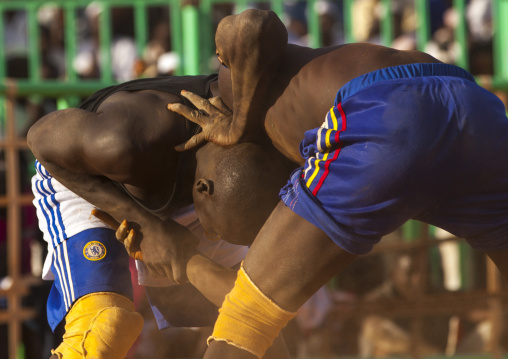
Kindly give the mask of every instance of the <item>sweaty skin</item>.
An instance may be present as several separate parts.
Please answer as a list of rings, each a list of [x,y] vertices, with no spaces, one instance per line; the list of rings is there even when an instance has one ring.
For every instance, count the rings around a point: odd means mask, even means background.
[[[193,285],[215,305],[220,306],[226,293],[232,288],[237,273],[223,267],[196,252],[194,248],[195,237],[184,227],[172,221],[163,221],[145,210],[111,182],[114,181],[124,183],[128,190],[147,206],[156,208],[166,203],[172,193],[178,159],[182,155],[174,150],[175,145],[184,141],[186,134],[186,122],[178,115],[166,110],[167,103],[181,102],[181,98],[172,94],[150,90],[133,92],[119,92],[107,98],[100,106],[96,113],[78,109],[68,109],[54,112],[43,117],[29,130],[28,139],[31,150],[50,173],[68,188],[111,215],[105,222],[114,228],[123,220],[133,231],[124,230],[116,236],[123,241],[129,233],[136,234],[136,240],[131,236],[132,245],[125,246],[133,257],[142,258],[152,275],[175,276],[177,280],[183,281],[188,277]],[[195,156],[192,152],[187,158],[189,162],[182,176],[184,186],[178,188],[172,202],[175,208],[181,208],[192,203],[192,197],[196,167]],[[267,353],[266,358],[285,358],[289,356],[282,339],[278,339]],[[201,163],[205,165],[213,163],[214,159],[210,152]],[[277,201],[262,204],[271,206],[264,213],[266,218]],[[196,296],[197,292],[187,298],[187,302],[195,303]],[[189,289],[188,285],[171,287],[172,290]],[[285,172],[277,181],[281,184],[289,172]],[[274,186],[272,193],[275,200],[277,191]],[[212,90],[216,94],[217,87],[212,85]],[[256,225],[262,226],[264,219]],[[213,177],[216,182],[221,180]]]
[[[198,135],[200,140],[207,140],[226,147],[240,142],[255,141],[267,134],[277,149],[294,162],[301,164],[302,159],[299,153],[299,145],[305,131],[320,126],[332,106],[338,89],[350,80],[368,72],[391,66],[413,63],[438,63],[438,60],[427,54],[417,51],[401,51],[368,43],[357,43],[325,48],[313,49],[287,43],[287,32],[274,13],[252,9],[225,18],[220,22],[215,37],[218,56],[229,69],[221,68],[218,84],[231,82],[231,98],[227,92],[223,97],[224,103],[233,110],[233,114],[218,108],[189,92],[182,94],[207,113],[192,111],[181,104],[170,105],[172,110],[203,126],[203,134]],[[252,54],[257,46],[263,54],[255,64]],[[233,129],[245,128],[245,133],[232,136]],[[250,46],[245,46],[244,33],[248,33]],[[192,148],[196,140],[191,139],[187,148]],[[266,39],[261,35],[271,33]]]
[[[194,208],[204,229],[208,232],[210,238],[219,238],[231,243],[250,246],[264,223],[278,202],[278,194],[291,172],[295,169],[296,165],[277,152],[270,144],[243,143],[229,148],[223,148],[212,143],[208,143],[196,152],[197,164],[193,197]]]
[[[174,150],[172,145],[185,137],[186,125],[178,116],[168,115],[164,108],[167,101],[183,101],[180,97],[169,93],[153,91],[141,91],[136,93],[118,92],[104,101],[96,113],[78,109],[68,109],[54,112],[42,118],[29,130],[28,143],[33,153],[51,174],[67,187],[88,201],[121,218],[134,219],[136,228],[148,228],[140,232],[148,238],[162,241],[157,249],[157,243],[148,246],[147,255],[156,254],[188,248],[188,255],[184,252],[183,259],[194,252],[195,237],[185,228],[173,222],[164,222],[147,212],[115,185],[112,180],[123,183],[130,192],[149,207],[158,208],[170,198],[175,180],[175,170],[179,156]],[[73,339],[79,339],[77,328],[87,331],[89,326],[79,314],[73,316],[70,310],[64,320],[73,326],[66,328]],[[168,287],[173,294],[194,290],[193,295],[187,298],[186,303],[197,300],[196,305],[208,301],[189,285]],[[191,185],[186,189],[180,188],[173,205],[178,208],[192,202]],[[128,329],[111,336],[112,351],[126,350],[125,334]],[[171,308],[182,308],[176,294],[168,303]],[[165,233],[176,235],[175,243],[165,243]],[[64,341],[56,350],[60,353],[67,348]],[[159,270],[149,265],[149,269],[158,276]],[[194,178],[191,170],[182,177]],[[149,229],[157,229],[162,232],[152,234]],[[172,271],[161,271],[168,276],[172,276]],[[98,294],[94,292],[89,297],[92,301]],[[69,333],[65,333],[63,338],[69,338]],[[105,309],[96,306],[95,311]],[[107,324],[115,323],[108,319]],[[86,306],[91,307],[88,300]],[[177,277],[182,277],[176,272]]]
[[[145,262],[152,276],[167,276],[181,282],[186,282],[185,267],[186,260],[194,253],[197,240],[186,228],[171,220],[163,221],[142,208],[114,185],[112,181],[124,183],[130,192],[149,207],[156,207],[165,203],[171,195],[175,181],[175,171],[179,155],[172,147],[184,138],[186,125],[179,116],[164,109],[168,102],[182,101],[179,97],[173,94],[147,90],[136,92],[121,92],[114,94],[103,102],[96,113],[78,109],[69,109],[53,112],[43,117],[30,128],[27,138],[30,149],[47,170],[65,186],[89,202],[109,213],[118,221],[125,219],[130,221],[144,239],[141,244]],[[192,203],[192,183],[194,166],[190,165],[184,175],[186,186],[177,190],[173,204],[177,209]]]
[[[271,85],[272,78],[282,58],[287,42],[287,31],[274,12],[261,12],[256,14],[256,21],[244,21],[244,17],[228,17],[220,22],[218,32],[227,33],[231,38],[224,41],[216,36],[217,52],[220,61],[227,67],[231,64],[235,64],[235,71],[231,77],[231,84],[234,97],[247,99],[256,98],[261,99]],[[229,146],[240,142],[258,142],[263,135],[262,130],[255,122],[238,120],[246,117],[263,118],[267,107],[258,103],[247,101],[235,101],[230,107],[233,111],[224,108],[215,101],[210,101],[213,106],[218,108],[220,113],[214,111],[216,116],[211,117],[213,123],[201,122],[204,131],[179,148],[180,150],[193,148],[205,140],[224,146]],[[195,98],[200,104],[199,108],[211,110],[208,102]],[[222,94],[228,97],[224,87],[220,85]],[[199,117],[197,112],[192,115]],[[215,130],[209,131],[212,126]]]
[[[195,209],[205,230],[231,243],[250,245],[261,227],[277,203],[277,195],[280,188],[295,165],[278,153],[273,147],[262,144],[245,143],[226,149],[212,143],[208,143],[197,150],[197,161],[193,195]],[[223,267],[200,254],[195,254],[188,260],[186,269],[189,281],[211,302],[220,307],[226,294],[232,289],[236,278],[236,270]],[[117,238],[124,243],[130,238],[135,244],[136,240],[134,231],[130,230],[128,221],[124,221],[120,224],[102,211],[94,211],[96,216],[117,230]],[[290,356],[280,335],[263,357],[282,359]],[[126,245],[130,255],[143,254],[135,245],[131,247]],[[230,205],[232,197],[241,198],[232,209]]]
[[[210,104],[203,104],[198,96],[190,93],[183,94],[206,113],[191,113],[182,105],[173,105],[170,109],[201,125],[205,131],[201,138],[227,147],[241,142],[250,134],[227,136],[233,128],[253,129],[251,136],[258,136],[264,130],[276,148],[288,158],[299,164],[303,162],[299,152],[299,146],[305,131],[321,126],[325,116],[332,106],[338,89],[354,78],[371,71],[392,66],[415,63],[438,63],[439,61],[427,54],[415,51],[400,51],[372,44],[362,43],[319,49],[313,49],[287,44],[283,37],[276,34],[281,28],[266,22],[267,15],[258,10],[249,10],[237,15],[227,17],[220,23],[216,35],[217,54],[231,71],[233,99],[223,101],[230,107],[244,109],[232,116]],[[357,257],[340,248],[321,230],[280,203],[260,231],[247,255],[244,265],[245,270],[259,289],[286,311],[296,311],[314,292],[351,263]],[[242,32],[235,31],[237,25],[244,29],[250,27],[254,33],[264,26],[266,31],[272,31],[273,38],[264,44],[255,44],[261,48],[266,45],[275,50],[285,49],[281,58],[279,51],[265,52],[265,56],[258,59],[261,63],[253,64],[250,58],[252,46],[243,46]],[[222,342],[212,341],[204,358],[239,359],[256,357],[248,352]],[[508,273],[508,250],[486,253],[496,264],[507,279]],[[220,117],[222,124],[230,122],[230,126],[215,126],[214,119]],[[262,75],[267,79],[257,79],[259,67],[263,69]],[[254,87],[249,93],[243,90],[249,83]],[[265,111],[267,116],[258,116]]]

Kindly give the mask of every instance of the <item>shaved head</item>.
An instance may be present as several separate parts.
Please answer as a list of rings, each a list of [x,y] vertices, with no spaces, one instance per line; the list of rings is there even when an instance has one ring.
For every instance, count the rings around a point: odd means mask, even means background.
[[[210,239],[220,238],[232,243],[250,245],[279,200],[278,195],[279,191],[285,184],[290,173],[296,166],[271,147],[248,143],[239,144],[230,148],[223,148],[209,142],[197,151],[197,164],[193,195],[194,204],[198,215],[205,231]]]

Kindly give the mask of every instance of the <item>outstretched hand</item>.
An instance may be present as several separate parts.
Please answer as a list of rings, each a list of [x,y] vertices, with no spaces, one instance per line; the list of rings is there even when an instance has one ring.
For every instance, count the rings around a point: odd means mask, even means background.
[[[128,221],[124,220],[121,224],[108,214],[107,213],[97,209],[92,209],[92,214],[97,218],[107,224],[112,228],[116,230],[116,237],[125,247],[129,256],[137,260],[143,260],[143,256],[140,245],[141,239],[139,236],[136,236],[136,232],[134,228],[130,228]]]
[[[189,258],[197,252],[198,239],[184,227],[173,221],[167,221],[155,220],[144,226],[142,230],[134,230],[134,225],[125,220],[120,224],[113,218],[107,214],[99,210],[93,209],[92,214],[116,230],[116,236],[118,240],[124,244],[129,255],[135,259],[142,260],[147,268],[151,277],[168,277],[180,284],[187,282],[186,266]]]
[[[224,103],[220,97],[214,97],[208,100],[188,91],[182,91],[181,94],[186,98],[193,103],[196,109],[192,109],[182,104],[177,103],[173,104],[168,104],[167,108],[183,116],[202,127],[202,132],[195,135],[185,143],[179,145],[174,148],[178,151],[184,151],[195,148],[205,141],[209,141],[223,147],[227,147],[232,146],[238,143],[242,134],[241,131],[236,130],[233,123],[233,112]]]

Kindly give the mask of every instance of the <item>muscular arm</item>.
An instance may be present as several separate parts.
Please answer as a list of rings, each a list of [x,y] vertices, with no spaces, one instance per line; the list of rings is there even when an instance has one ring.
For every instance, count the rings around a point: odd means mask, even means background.
[[[256,142],[264,133],[265,114],[268,109],[268,95],[273,81],[278,71],[287,46],[287,32],[285,26],[274,12],[254,10],[245,11],[238,15],[232,15],[225,18],[221,21],[216,33],[216,40],[217,54],[220,61],[231,70],[231,83],[221,81],[220,92],[227,105],[231,106],[229,99],[233,97],[232,114],[229,108],[225,109],[216,102],[206,100],[190,93],[182,93],[199,109],[204,110],[204,113],[193,110],[185,106],[177,104],[167,107],[172,111],[176,112],[199,124],[204,131],[179,148],[184,149],[193,148],[204,140],[213,142],[221,146],[228,147],[241,142]]]
[[[236,277],[236,270],[232,269],[226,268],[207,258],[200,254],[196,254],[190,258],[187,264],[187,273],[190,283],[194,285],[205,297],[218,307],[221,306],[225,296],[233,287]]]
[[[120,211],[131,218],[144,215],[131,200],[115,187],[112,181],[122,165],[120,159],[122,158],[120,145],[110,133],[116,129],[104,127],[108,122],[103,120],[103,114],[97,114],[78,109],[67,109],[48,114],[35,123],[29,131],[27,137],[28,145],[35,156],[53,176],[78,195],[109,213],[117,219]],[[124,210],[120,209],[126,206]]]
[[[152,274],[174,276],[177,281],[185,281],[185,262],[192,251],[186,247],[192,247],[197,240],[187,229],[172,221],[163,222],[143,209],[114,185],[112,180],[124,180],[132,165],[133,157],[125,149],[130,147],[125,146],[121,139],[128,139],[123,125],[127,118],[133,119],[128,112],[128,108],[119,104],[113,104],[97,114],[77,109],[71,109],[54,112],[40,119],[30,130],[27,137],[30,148],[36,157],[56,179],[72,191],[94,205],[109,213],[118,221],[127,219],[142,229],[140,234],[146,239],[140,244],[145,256],[145,261]]]
[[[165,318],[174,326],[208,326],[214,324],[217,314],[217,310],[212,308],[211,304],[220,307],[225,297],[233,288],[237,274],[237,269],[227,268],[222,266],[199,253],[191,257],[187,263],[187,273],[190,283],[178,286],[174,286],[153,288],[147,287],[148,293],[152,299],[158,297],[157,301],[159,309],[164,311]],[[114,228],[117,228],[117,238],[125,241],[130,227],[128,221],[123,221],[121,225],[105,213],[96,210],[93,214]],[[270,359],[278,359],[289,358],[289,354],[283,338],[280,334],[263,358]]]
[[[269,11],[247,10],[238,15],[230,16],[222,20],[216,32],[216,39],[217,53],[220,59],[231,71],[233,102],[233,116],[232,129],[241,140],[257,135],[258,131],[263,129],[264,117],[267,109],[266,100],[269,88],[277,71],[287,45],[287,32],[283,24],[275,13]]]

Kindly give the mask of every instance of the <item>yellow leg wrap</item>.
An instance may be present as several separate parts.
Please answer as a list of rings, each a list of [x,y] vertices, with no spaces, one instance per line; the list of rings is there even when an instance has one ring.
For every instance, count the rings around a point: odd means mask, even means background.
[[[143,317],[135,311],[132,301],[121,295],[109,292],[100,292],[86,295],[78,299],[67,314],[66,319],[65,332],[62,343],[51,353],[57,355],[59,359],[123,359],[134,342],[141,332],[143,325]]]
[[[285,311],[260,291],[260,290],[252,281],[242,267],[238,272],[238,276],[233,289],[226,297],[219,312],[220,313],[215,325],[213,333],[208,339],[208,344],[213,340],[218,341],[222,341],[247,351],[261,358],[265,352],[272,344],[279,332],[296,313]]]

